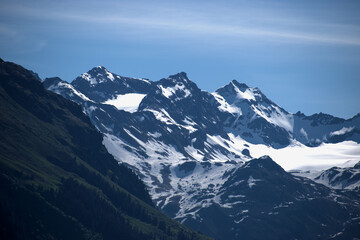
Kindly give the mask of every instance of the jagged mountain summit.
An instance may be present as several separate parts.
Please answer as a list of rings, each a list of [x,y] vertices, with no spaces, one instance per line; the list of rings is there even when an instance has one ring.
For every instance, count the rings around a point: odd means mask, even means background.
[[[220,104],[219,109],[224,113],[222,118],[226,131],[240,136],[249,142],[257,144],[265,144],[277,148],[285,147],[292,143],[294,140],[309,146],[317,146],[324,142],[329,143],[334,143],[347,140],[360,141],[360,133],[359,131],[360,117],[356,116],[347,120],[331,116],[323,113],[306,116],[300,112],[293,114],[288,112],[267,98],[259,89],[249,87],[234,80],[227,85],[217,90],[214,95]]]
[[[102,67],[93,69],[75,79],[71,84],[59,79],[45,79],[44,84],[48,89],[80,104],[93,123],[104,135],[103,143],[111,154],[120,162],[124,162],[134,169],[149,188],[154,203],[167,214],[192,227],[218,239],[240,239],[242,234],[248,239],[260,239],[256,228],[249,227],[259,221],[263,227],[262,233],[271,234],[266,238],[271,239],[287,238],[311,239],[320,234],[319,238],[324,239],[334,236],[340,238],[352,234],[359,202],[358,195],[346,196],[341,191],[328,189],[309,180],[286,173],[281,167],[291,170],[294,162],[310,161],[324,168],[324,157],[314,160],[310,158],[330,148],[334,151],[345,147],[347,152],[331,155],[330,167],[350,160],[353,165],[360,160],[360,156],[354,151],[359,148],[359,133],[360,125],[358,116],[348,120],[340,119],[322,114],[307,116],[300,113],[294,114],[288,112],[270,100],[258,89],[234,81],[212,93],[201,90],[182,72],[157,81],[120,77]],[[323,205],[322,212],[328,210],[330,215],[323,218],[311,210]],[[288,223],[286,219],[290,212],[302,213],[300,217]],[[340,215],[325,223],[324,218],[330,218],[336,212]],[[289,231],[279,231],[280,226],[286,223]],[[266,203],[262,200],[270,199],[273,194],[281,196]],[[342,210],[341,204],[347,205],[349,210]],[[268,153],[273,159],[260,157]],[[296,186],[297,191],[293,192],[290,186]],[[296,154],[286,154],[292,150],[296,150]],[[262,193],[267,187],[273,191]],[[346,155],[342,161],[335,160]],[[310,149],[311,154],[303,154]],[[339,144],[326,144],[337,141]],[[299,228],[299,221],[304,228]],[[305,229],[312,229],[305,234]],[[285,211],[274,211],[279,208]],[[302,156],[308,158],[298,160]],[[273,173],[277,178],[270,177]],[[281,165],[280,168],[273,160]]]
[[[220,104],[219,108],[224,114],[222,121],[224,122],[225,128],[229,133],[233,133],[252,143],[261,144],[266,144],[275,147],[283,147],[289,145],[291,141],[294,124],[294,119],[292,115],[271,101],[257,88],[249,88],[246,84],[237,82],[235,79],[227,85],[219,89],[213,94]]]
[[[110,72],[104,67],[98,66],[85,73],[82,74],[73,80],[72,84],[75,88],[83,93],[91,99],[97,102],[103,102],[107,100],[114,99],[119,95],[129,93],[147,93],[152,87],[152,83],[145,79],[139,79],[119,76]]]

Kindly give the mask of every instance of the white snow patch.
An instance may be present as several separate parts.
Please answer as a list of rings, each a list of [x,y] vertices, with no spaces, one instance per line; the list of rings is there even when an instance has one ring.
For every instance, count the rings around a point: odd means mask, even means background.
[[[238,219],[238,221],[234,220],[235,223],[238,224],[242,222],[247,218],[249,217],[247,216],[242,217],[239,221]]]
[[[228,112],[233,114],[242,115],[242,113],[241,109],[234,104],[232,104],[230,105],[222,96],[215,92],[212,93],[212,94],[220,105],[219,107],[218,105],[218,109],[223,112]]]
[[[110,154],[112,154],[117,161],[122,162],[124,161],[122,160],[126,160],[126,162],[134,166],[136,166],[136,159],[138,159],[135,154],[132,153],[128,151],[123,147],[126,146],[135,150],[134,148],[128,145],[122,140],[115,136],[110,134],[104,134],[103,140],[103,144],[106,148]]]
[[[273,105],[266,107],[262,105],[253,108],[253,109],[257,114],[265,119],[269,122],[285,129],[289,132],[293,132],[294,122],[293,116],[291,114],[287,114],[284,112],[278,107],[274,105]],[[269,111],[270,111],[270,115],[265,113]]]
[[[139,78],[138,80],[151,84],[152,83],[148,80],[143,78]]]
[[[168,125],[179,125],[169,114],[165,109],[160,109],[160,111],[153,110],[153,109],[146,108],[145,110],[153,113],[156,119],[162,122],[163,122]],[[167,129],[170,131],[172,130]]]
[[[255,179],[251,176],[250,176],[247,182],[248,182],[249,189],[250,188],[251,188],[256,185],[256,182],[261,180],[257,179]]]
[[[255,98],[254,94],[250,89],[246,89],[245,92],[242,92],[239,88],[235,86],[233,82],[230,83],[233,85],[234,89],[235,90],[237,94],[237,98],[240,99],[245,99],[250,101],[251,100],[255,101]]]
[[[155,138],[158,138],[162,136],[162,134],[158,132],[153,132],[155,133],[149,133],[147,134]]]
[[[115,79],[112,73],[107,70],[106,69],[107,78],[111,80],[112,81],[116,80]]]
[[[97,79],[92,77],[89,73],[82,73],[80,77],[90,82],[90,84],[95,85],[93,84],[97,84]]]
[[[53,85],[48,88],[48,90],[52,91],[60,95],[62,95],[61,94],[58,88],[67,88],[71,90],[73,94],[77,95],[78,96],[84,100],[94,102],[91,100],[85,95],[74,88],[71,84],[63,82],[59,82],[56,86]]]
[[[301,135],[302,134],[307,140],[308,138],[307,132],[303,129],[305,128],[301,128],[300,131]]]
[[[197,129],[191,126],[187,125],[183,125],[183,127],[189,131],[189,135],[190,134],[194,132],[198,130]]]
[[[354,128],[355,127],[350,127],[346,128],[348,127],[343,127],[343,128],[337,131],[332,132],[329,134],[330,136],[341,135],[345,134],[352,131]]]
[[[181,84],[177,83],[174,87],[168,87],[164,88],[163,86],[160,86],[162,93],[165,97],[169,98],[173,95],[178,91],[183,91],[185,95],[184,98],[185,98],[191,95],[191,93],[188,89],[187,90],[183,84]],[[175,99],[178,100],[180,99]]]
[[[103,104],[107,104],[115,106],[117,109],[122,110],[133,113],[137,111],[140,104],[142,100],[146,95],[147,94],[129,93],[127,94],[121,94],[117,95],[115,99],[108,100],[104,102],[103,103]]]
[[[172,88],[165,88],[162,86],[160,86],[161,91],[162,89],[162,94],[166,97],[168,98],[175,93]]]

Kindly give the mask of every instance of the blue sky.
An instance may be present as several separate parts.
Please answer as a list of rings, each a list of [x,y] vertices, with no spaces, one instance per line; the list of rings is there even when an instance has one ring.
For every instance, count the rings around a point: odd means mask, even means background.
[[[6,60],[15,62],[38,73],[42,78],[56,76],[68,81],[96,66],[103,65],[111,71],[123,76],[144,77],[155,81],[181,71],[187,72],[189,77],[202,89],[212,92],[234,79],[259,88],[272,100],[290,112],[302,111],[307,114],[323,112],[346,118],[351,117],[360,111],[360,1],[212,1],[91,1],[12,0],[8,1],[0,0],[0,57]]]

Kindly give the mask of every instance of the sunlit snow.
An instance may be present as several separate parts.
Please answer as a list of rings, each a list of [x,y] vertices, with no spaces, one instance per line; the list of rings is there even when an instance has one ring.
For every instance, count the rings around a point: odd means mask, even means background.
[[[85,73],[81,74],[81,77],[86,80],[90,82],[90,84],[95,85],[93,84],[97,84],[97,79],[92,77],[89,73]]]
[[[292,170],[324,170],[336,166],[350,166],[355,164],[360,161],[360,144],[352,141],[347,141],[334,144],[328,143],[324,143],[317,147],[308,147],[299,143],[280,149],[276,149],[263,145],[250,145],[250,151],[253,157],[260,157],[264,155],[268,155],[278,164],[287,171]]]
[[[255,101],[255,97],[253,92],[249,89],[246,89],[245,92],[243,92],[236,86],[235,85],[232,81],[231,84],[233,85],[234,89],[235,90],[237,94],[237,98],[240,99],[245,99],[250,101],[251,100]]]
[[[147,94],[129,93],[128,94],[124,94],[116,95],[118,96],[114,99],[108,100],[102,103],[115,106],[117,109],[127,111],[132,113],[137,111],[138,108],[142,100],[146,95]]]
[[[329,134],[330,136],[341,135],[345,134],[352,131],[354,128],[355,127],[350,127],[346,128],[348,127],[343,127],[343,128],[337,131],[332,132]]]
[[[250,188],[251,188],[256,185],[256,182],[261,180],[257,179],[255,179],[251,176],[250,176],[247,182],[249,187]]]
[[[273,105],[266,107],[262,105],[253,108],[253,109],[257,114],[265,119],[269,122],[273,124],[283,128],[290,132],[293,132],[294,124],[294,120],[292,115],[291,114],[287,114],[278,107],[274,105]],[[270,112],[270,114],[268,113],[266,112]]]
[[[324,170],[334,166],[345,166],[360,161],[360,144],[351,141],[334,144],[323,144],[317,147],[308,147],[296,142],[286,148],[276,149],[262,145],[251,144],[239,137],[229,133],[229,140],[216,135],[207,135],[204,151],[211,149],[206,168],[203,164],[206,152],[196,149],[192,144],[184,148],[186,154],[182,153],[175,147],[171,145],[167,145],[156,139],[160,134],[156,132],[147,134],[153,138],[145,143],[134,136],[130,131],[126,130],[127,134],[139,144],[136,149],[121,139],[109,134],[104,135],[104,144],[110,153],[119,161],[125,161],[143,174],[143,180],[149,187],[150,194],[157,206],[161,208],[169,204],[174,196],[180,196],[179,205],[180,209],[174,217],[180,220],[186,218],[198,218],[197,212],[201,209],[215,203],[224,208],[230,208],[234,205],[240,204],[244,201],[240,198],[230,202],[222,198],[221,187],[230,175],[223,175],[227,172],[243,166],[244,162],[252,160],[240,152],[246,147],[255,159],[268,154],[274,161],[287,171],[296,169],[303,170]],[[189,161],[195,163],[195,167],[187,173],[179,171],[179,166]],[[247,183],[250,188],[254,187],[259,180],[249,176]],[[199,202],[199,195],[208,191],[210,185],[212,190]],[[218,150],[219,145],[228,150],[228,155]],[[146,159],[138,152],[141,148],[147,155]],[[165,117],[166,113],[162,113],[161,118]],[[238,181],[233,184],[239,184],[243,181]],[[169,175],[164,174],[166,168]],[[240,158],[236,157],[235,152]],[[158,191],[165,188],[166,190]]]
[[[229,104],[222,96],[215,92],[212,94],[218,102],[221,105],[217,107],[219,108],[218,109],[223,112],[227,112],[238,115],[242,115],[242,113],[241,109],[234,104]]]
[[[308,138],[307,132],[303,129],[305,128],[301,128],[300,131],[301,135],[302,134],[307,140]]]
[[[107,77],[112,81],[116,80],[115,79],[113,75],[113,74],[106,70]]]
[[[184,92],[184,98],[185,98],[191,95],[191,93],[188,89],[184,88],[186,87],[182,84],[177,83],[174,87],[168,87],[164,88],[164,87],[160,85],[160,90],[161,88],[162,93],[165,97],[169,98],[173,95],[177,93],[176,92],[180,91]]]
[[[86,101],[93,101],[89,99],[89,98],[82,93],[76,90],[71,84],[63,82],[60,82],[56,85],[51,86],[47,89],[61,95],[61,92],[57,89],[66,88],[67,88],[71,90],[71,93],[69,94],[74,94]]]

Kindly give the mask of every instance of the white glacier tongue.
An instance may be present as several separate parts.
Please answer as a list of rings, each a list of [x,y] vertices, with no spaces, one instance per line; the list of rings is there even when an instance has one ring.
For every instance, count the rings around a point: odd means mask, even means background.
[[[354,130],[355,127],[345,127],[341,128],[341,129],[330,133],[329,136],[343,135]]]
[[[121,94],[117,95],[115,99],[110,99],[102,103],[115,106],[118,110],[122,110],[127,111],[132,113],[137,111],[140,104],[142,100],[146,95],[147,94],[130,93],[126,94]]]
[[[278,164],[287,171],[301,170],[302,171],[321,171],[336,166],[344,166],[353,165],[360,161],[360,144],[352,141],[346,141],[334,144],[330,143],[324,143],[317,147],[309,147],[297,142],[295,142],[291,145],[285,148],[277,149],[259,144],[258,145],[250,144],[250,151],[253,157],[260,157],[264,155],[268,155]]]

